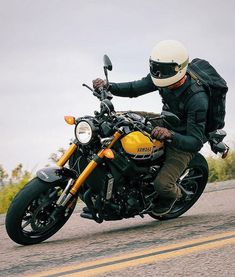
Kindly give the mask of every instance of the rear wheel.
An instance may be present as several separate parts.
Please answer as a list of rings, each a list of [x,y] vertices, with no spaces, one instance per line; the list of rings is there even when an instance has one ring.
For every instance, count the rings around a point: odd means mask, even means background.
[[[199,198],[203,192],[207,183],[208,177],[208,165],[206,159],[202,155],[198,153],[191,161],[189,165],[182,175],[180,179],[177,183],[181,188],[183,196],[179,201],[177,201],[169,213],[165,215],[161,216],[156,216],[151,213],[148,214],[152,217],[159,220],[166,220],[176,218],[183,214],[193,206]]]
[[[64,225],[71,215],[76,205],[76,199],[74,199],[69,208],[58,209],[56,203],[64,188],[62,185],[48,183],[44,182],[38,178],[33,178],[16,196],[9,208],[6,217],[6,229],[10,238],[17,243],[24,245],[40,243],[53,235]]]

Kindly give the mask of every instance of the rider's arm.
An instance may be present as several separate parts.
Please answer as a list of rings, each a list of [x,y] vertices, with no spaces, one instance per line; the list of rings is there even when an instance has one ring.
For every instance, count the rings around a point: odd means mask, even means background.
[[[173,136],[171,145],[181,150],[189,152],[198,152],[202,147],[205,142],[205,131],[206,121],[208,106],[208,97],[205,91],[197,94],[195,94],[188,102],[186,106],[187,116],[187,121],[186,134],[184,135],[177,133],[176,132]]]
[[[110,83],[111,87],[110,90],[113,95],[125,97],[137,97],[141,95],[146,94],[150,92],[158,90],[157,89],[157,88],[152,82],[150,74],[148,74],[148,75],[140,80],[131,82],[115,83]]]

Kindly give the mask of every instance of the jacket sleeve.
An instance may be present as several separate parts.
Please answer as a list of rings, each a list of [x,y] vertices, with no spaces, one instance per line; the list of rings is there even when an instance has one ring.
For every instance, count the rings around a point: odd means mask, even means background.
[[[205,130],[207,114],[208,106],[208,97],[205,91],[201,91],[201,92],[194,95],[190,99],[186,105],[187,121],[186,134],[184,135],[177,133],[174,134],[171,145],[183,151],[192,152],[198,152],[202,147],[206,140],[205,137]]]
[[[138,97],[138,96],[146,94],[150,92],[158,90],[157,89],[157,88],[153,83],[150,74],[148,74],[148,75],[140,80],[131,82],[115,83],[110,83],[111,86],[110,90],[113,95],[125,97]]]

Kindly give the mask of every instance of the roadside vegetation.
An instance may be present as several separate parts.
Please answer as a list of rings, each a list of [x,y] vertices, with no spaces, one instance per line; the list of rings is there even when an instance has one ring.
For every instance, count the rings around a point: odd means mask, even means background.
[[[10,175],[5,171],[2,165],[0,165],[0,214],[5,213],[7,210],[12,200],[20,189],[24,187],[29,180],[34,177],[32,173],[24,169],[22,164],[18,164],[12,171]],[[208,162],[210,171],[209,172],[209,178],[208,182],[215,182],[228,180],[235,179],[235,151],[230,151],[229,155],[224,160],[218,157],[211,156],[206,158]],[[50,160],[55,162],[58,158],[58,154],[51,154]],[[60,154],[63,153],[62,149],[59,149]]]
[[[27,182],[32,178],[32,174],[26,170],[23,169],[23,165],[19,164],[12,170],[11,175],[8,175],[8,174],[4,169],[2,165],[0,165],[0,214],[6,212],[10,204],[14,197],[20,189],[24,187]]]
[[[209,166],[209,177],[208,182],[212,182],[223,181],[233,179],[235,179],[235,151],[230,151],[228,155],[225,159],[222,159],[216,156],[217,157],[207,157],[207,161]]]

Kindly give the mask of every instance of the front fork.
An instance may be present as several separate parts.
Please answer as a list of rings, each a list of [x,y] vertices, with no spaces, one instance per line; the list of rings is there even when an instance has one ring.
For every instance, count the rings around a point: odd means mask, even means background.
[[[59,206],[63,206],[65,207],[69,203],[70,199],[76,195],[79,189],[84,183],[89,176],[97,166],[102,160],[105,157],[107,149],[109,149],[118,141],[122,134],[122,130],[117,130],[114,134],[113,138],[108,145],[105,146],[105,148],[101,149],[95,157],[89,163],[83,171],[75,181],[74,180],[68,183],[67,187],[66,188],[59,199],[58,199],[57,203]],[[63,167],[78,147],[76,143],[73,143],[69,148],[63,155],[57,163],[58,167]]]

